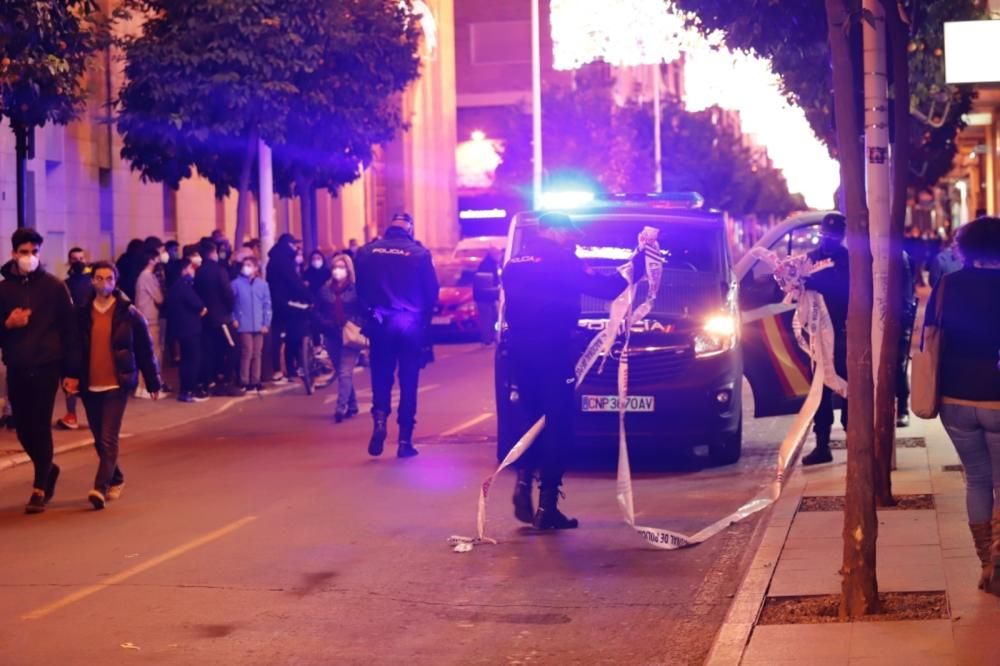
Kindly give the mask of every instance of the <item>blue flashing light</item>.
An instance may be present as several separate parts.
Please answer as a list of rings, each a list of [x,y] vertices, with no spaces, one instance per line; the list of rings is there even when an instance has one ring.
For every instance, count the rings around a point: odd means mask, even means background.
[[[613,194],[606,197],[608,201],[626,204],[638,204],[661,208],[690,209],[701,209],[704,205],[704,199],[698,192],[667,192],[665,193],[635,193]]]

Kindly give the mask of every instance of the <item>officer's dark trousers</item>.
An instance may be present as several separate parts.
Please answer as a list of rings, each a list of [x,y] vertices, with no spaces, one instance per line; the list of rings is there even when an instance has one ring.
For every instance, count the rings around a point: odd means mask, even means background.
[[[828,387],[824,385],[821,401],[814,418],[814,430],[818,438],[825,436],[828,442],[834,421],[834,392]],[[846,334],[835,337],[834,354],[834,362],[837,373],[843,378],[847,380],[846,353]],[[844,399],[841,414],[841,423],[846,430],[848,417],[847,403]]]
[[[546,425],[539,438],[516,463],[519,469],[530,471],[539,470],[543,485],[560,483],[567,464],[567,453],[574,440],[575,374],[569,344],[550,344],[512,341],[510,352],[512,378],[517,390],[517,400],[513,405],[517,435],[522,435],[543,415],[546,419]]]
[[[55,398],[60,384],[61,371],[58,363],[26,368],[8,367],[8,393],[16,423],[16,430],[19,441],[34,465],[34,488],[45,490],[53,461],[53,446],[52,421]]]
[[[401,427],[412,427],[416,424],[417,396],[419,373],[423,362],[424,328],[421,318],[415,314],[397,314],[385,317],[381,324],[371,326],[370,334],[373,401],[373,412],[379,412],[388,416],[391,412],[391,394],[397,367],[399,371],[400,393],[397,421]]]

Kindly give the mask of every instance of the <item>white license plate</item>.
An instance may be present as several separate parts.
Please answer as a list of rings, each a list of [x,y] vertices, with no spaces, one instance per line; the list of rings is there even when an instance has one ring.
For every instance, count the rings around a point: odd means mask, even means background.
[[[581,399],[581,409],[585,412],[619,412],[619,396],[609,395],[611,396],[583,395]],[[626,396],[625,412],[655,412],[655,398],[651,396]]]
[[[431,321],[432,325],[440,326],[444,326],[451,325],[453,320],[451,316],[434,316]]]

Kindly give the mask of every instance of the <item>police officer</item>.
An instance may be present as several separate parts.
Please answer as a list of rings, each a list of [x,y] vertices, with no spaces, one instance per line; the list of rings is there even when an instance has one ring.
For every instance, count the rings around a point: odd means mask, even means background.
[[[417,404],[417,390],[420,370],[423,364],[432,309],[437,300],[439,287],[430,252],[413,238],[414,226],[412,217],[406,213],[398,213],[393,218],[384,237],[357,250],[356,265],[358,297],[369,318],[364,329],[371,343],[371,360],[374,426],[368,449],[370,456],[381,456],[387,434],[387,420],[391,410],[391,392],[397,365],[399,370],[400,396],[397,419],[399,426],[398,458],[412,457],[418,454],[412,442]]]
[[[573,440],[573,419],[575,404],[575,362],[572,341],[581,313],[581,295],[586,294],[605,299],[615,299],[628,284],[619,274],[604,276],[590,273],[575,253],[579,232],[568,215],[548,212],[539,219],[538,236],[526,244],[525,254],[512,258],[505,266],[502,276],[505,298],[505,319],[512,379],[518,393],[514,406],[519,431],[523,433],[542,416],[546,418],[545,427],[539,438],[516,463],[517,477],[513,499],[516,518],[539,529],[573,529],[579,522],[562,514],[556,506],[566,465],[565,453]],[[532,497],[532,479],[537,469],[540,476],[540,498],[538,511],[534,511]]]
[[[847,343],[846,333],[849,291],[849,265],[848,252],[843,243],[846,235],[846,218],[838,213],[830,213],[823,218],[821,225],[821,246],[807,255],[814,262],[831,260],[833,265],[809,277],[806,282],[807,288],[820,293],[823,297],[834,328],[834,363],[837,374],[845,379],[847,375],[846,359]],[[832,462],[832,454],[830,450],[830,437],[834,420],[833,409],[833,391],[824,385],[821,401],[814,418],[815,449],[803,458],[803,465],[812,465]],[[846,429],[847,423],[846,401],[842,408],[841,422]]]

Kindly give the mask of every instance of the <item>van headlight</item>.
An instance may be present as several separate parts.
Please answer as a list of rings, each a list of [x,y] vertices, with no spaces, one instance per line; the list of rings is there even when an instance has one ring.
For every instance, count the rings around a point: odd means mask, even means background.
[[[694,335],[694,346],[695,356],[699,358],[708,357],[732,350],[736,345],[738,328],[736,316],[729,314],[721,314],[710,317],[699,332]]]

